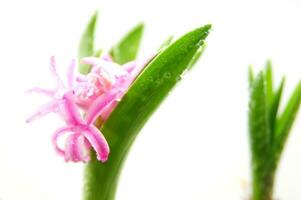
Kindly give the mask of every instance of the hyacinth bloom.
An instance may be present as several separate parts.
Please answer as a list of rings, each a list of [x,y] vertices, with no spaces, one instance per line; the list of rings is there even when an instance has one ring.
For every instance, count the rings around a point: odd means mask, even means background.
[[[49,113],[57,113],[66,122],[65,126],[56,130],[53,136],[53,144],[58,154],[64,157],[66,161],[70,161],[77,162],[81,161],[86,162],[90,159],[89,151],[92,147],[97,155],[97,159],[101,161],[106,161],[109,154],[109,147],[107,142],[100,130],[93,125],[99,116],[104,120],[106,120],[140,71],[145,64],[138,65],[134,62],[130,62],[122,66],[115,64],[109,56],[100,58],[90,57],[82,59],[83,63],[92,65],[91,73],[84,75],[75,75],[74,73],[76,64],[75,60],[72,60],[67,75],[67,87],[58,75],[56,68],[55,58],[51,57],[50,67],[52,74],[56,81],[57,85],[56,89],[50,90],[36,87],[29,91],[43,94],[51,98],[49,102],[39,108],[37,112],[30,116],[26,122],[30,122]],[[58,142],[60,136],[67,134],[64,148],[59,147]],[[81,110],[85,112],[85,118],[81,114]]]

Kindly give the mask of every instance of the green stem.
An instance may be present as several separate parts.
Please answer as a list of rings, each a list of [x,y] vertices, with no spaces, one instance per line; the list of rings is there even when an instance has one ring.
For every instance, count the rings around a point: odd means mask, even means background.
[[[254,164],[253,163],[252,170],[252,179],[253,177],[252,184],[252,196],[251,200],[274,200],[274,195],[273,197],[275,178],[280,158],[280,155],[278,155],[274,152],[271,152],[265,162],[265,164],[260,167],[259,167]]]
[[[86,164],[85,175],[84,194],[84,200],[114,200],[116,192],[119,176],[123,166],[124,161],[126,160],[126,156],[129,148],[127,146],[131,144],[126,144],[124,140],[119,139],[115,144],[110,146],[110,156],[108,160],[104,163],[99,162],[96,158],[94,151],[91,152],[91,161]]]
[[[273,199],[273,195],[274,183],[275,174],[272,170],[268,175],[264,177],[259,177],[255,175],[257,174],[253,172],[253,188],[252,195],[253,193],[252,200],[271,200]]]

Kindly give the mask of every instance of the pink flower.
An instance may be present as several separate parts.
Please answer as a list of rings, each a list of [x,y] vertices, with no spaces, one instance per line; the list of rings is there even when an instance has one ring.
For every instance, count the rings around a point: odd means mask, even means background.
[[[102,109],[112,102],[116,95],[117,94],[106,93],[106,101],[98,102],[98,106],[94,106],[87,114],[87,117],[83,120],[74,100],[74,95],[72,90],[74,73],[75,62],[73,59],[68,72],[68,87],[64,86],[63,82],[59,77],[56,70],[55,58],[52,56],[50,65],[52,74],[56,80],[57,86],[55,90],[50,90],[39,88],[34,88],[29,91],[31,92],[35,92],[44,94],[51,97],[51,101],[40,107],[37,112],[30,116],[27,120],[28,123],[47,114],[53,112],[60,115],[66,123],[66,126],[59,129],[54,133],[53,139],[53,143],[58,154],[65,157],[65,161],[72,161],[76,162],[81,161],[85,162],[89,160],[89,151],[92,147],[96,152],[98,160],[103,161],[107,160],[109,152],[109,147],[103,135],[93,124],[97,117],[93,114],[99,114]],[[57,140],[61,135],[69,133],[65,145],[65,150],[61,149],[57,144]],[[100,109],[96,111],[93,109]]]
[[[55,148],[59,155],[64,156],[66,161],[71,161],[76,162],[80,161],[87,162],[90,158],[89,153],[91,148],[93,148],[97,155],[97,159],[103,162],[107,160],[109,153],[109,147],[107,142],[103,135],[93,124],[98,117],[92,114],[99,114],[92,109],[97,109],[101,110],[105,107],[112,102],[116,95],[108,93],[106,97],[106,101],[98,102],[99,104],[91,109],[91,113],[87,113],[87,117],[84,119],[81,118],[80,113],[74,101],[73,93],[69,92],[63,96],[61,104],[61,111],[64,112],[65,117],[68,121],[67,125],[59,129],[54,133],[53,138],[53,144]],[[58,145],[58,138],[65,134],[69,134],[66,141],[65,146],[65,150],[61,149]]]
[[[43,105],[32,115],[26,121],[30,122],[47,114],[52,112],[60,115],[67,125],[54,132],[52,141],[56,151],[68,161],[78,162],[81,161],[86,162],[90,159],[89,154],[91,147],[96,151],[97,159],[103,162],[107,160],[109,153],[109,147],[107,142],[102,133],[93,125],[99,116],[104,120],[106,120],[130,86],[133,81],[144,67],[146,63],[138,65],[136,62],[130,62],[122,66],[114,63],[109,56],[99,58],[90,57],[82,59],[83,63],[93,65],[91,72],[87,76],[79,75],[75,77],[74,72],[76,64],[75,60],[72,60],[67,75],[67,87],[63,82],[58,75],[56,68],[55,58],[51,56],[50,68],[53,76],[56,80],[58,86],[52,90],[35,87],[29,91],[43,94],[51,98],[49,102]],[[58,142],[59,136],[67,134],[64,148],[59,147]],[[80,109],[85,111],[85,117],[81,117]]]

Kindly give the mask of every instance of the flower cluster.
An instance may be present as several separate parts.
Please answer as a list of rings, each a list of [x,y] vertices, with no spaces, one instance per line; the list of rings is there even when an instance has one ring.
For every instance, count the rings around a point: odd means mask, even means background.
[[[123,96],[133,81],[146,64],[138,64],[134,61],[125,64],[121,66],[114,62],[108,55],[104,57],[88,57],[81,60],[84,64],[88,64],[92,66],[90,73],[86,75],[75,74],[75,69],[77,64],[75,60],[72,60],[67,73],[67,84],[64,83],[57,73],[56,66],[55,57],[51,57],[50,68],[52,74],[56,81],[57,85],[55,89],[50,90],[36,87],[29,91],[32,92],[43,94],[51,98],[49,102],[43,105],[32,115],[27,120],[28,123],[49,113],[55,113],[62,117],[66,125],[60,128],[55,131],[52,139],[54,147],[58,154],[64,157],[66,161],[80,162],[78,161],[87,162],[90,158],[89,154],[91,147],[95,150],[98,160],[103,162],[107,160],[109,153],[109,146],[105,138],[98,128],[94,124],[98,117],[105,121]],[[58,142],[60,136],[67,134],[66,140],[64,148],[59,147]],[[84,117],[81,113],[85,113]]]

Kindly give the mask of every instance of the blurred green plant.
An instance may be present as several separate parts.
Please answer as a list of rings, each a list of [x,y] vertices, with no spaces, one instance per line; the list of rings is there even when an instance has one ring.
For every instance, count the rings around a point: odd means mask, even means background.
[[[251,67],[249,73],[250,92],[249,111],[249,134],[251,151],[252,189],[251,200],[273,200],[273,191],[276,173],[284,147],[296,117],[301,101],[301,82],[298,83],[296,87],[282,112],[279,111],[279,108],[285,82],[285,78],[283,78],[278,88],[274,89],[273,80],[272,66],[270,61],[268,61],[265,70],[260,72],[255,78]]]
[[[91,152],[92,156],[92,160],[86,164],[84,179],[85,179],[83,195],[85,200],[114,200],[119,176],[123,165],[131,146],[139,132],[148,119],[180,79],[181,81],[181,76],[186,70],[191,68],[201,55],[204,49],[204,41],[209,33],[211,26],[207,25],[189,32],[170,45],[171,37],[163,43],[157,56],[150,61],[142,72],[136,79],[118,105],[107,120],[99,127],[109,143],[111,153],[107,162],[103,163],[97,161],[93,152]],[[113,59],[120,64],[122,64],[135,59],[138,53],[143,31],[143,24],[139,24],[127,34],[121,41],[114,45],[110,52]],[[97,12],[91,19],[81,39],[79,50],[79,57],[90,56],[96,54],[93,43],[94,35],[96,27]],[[88,66],[80,65],[80,72],[86,74],[90,70]]]

